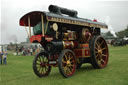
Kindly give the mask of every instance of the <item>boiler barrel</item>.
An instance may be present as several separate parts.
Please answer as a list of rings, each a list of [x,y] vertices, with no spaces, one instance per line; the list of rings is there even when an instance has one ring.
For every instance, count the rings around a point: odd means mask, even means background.
[[[64,8],[56,6],[57,5],[50,5],[49,7],[49,11],[54,13],[61,14],[65,14],[73,17],[77,17],[77,13],[78,15],[77,11]]]
[[[62,49],[73,49],[78,47],[78,42],[77,41],[52,41],[52,42],[50,42],[49,44],[48,43],[46,47],[48,47],[46,48],[48,52],[49,51],[49,52],[55,52],[55,51],[58,52],[58,51],[61,51]],[[48,48],[48,49],[47,48]]]

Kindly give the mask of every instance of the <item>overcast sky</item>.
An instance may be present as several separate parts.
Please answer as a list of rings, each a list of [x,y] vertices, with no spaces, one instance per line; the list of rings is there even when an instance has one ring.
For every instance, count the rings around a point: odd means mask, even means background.
[[[73,9],[78,11],[78,16],[82,18],[97,19],[98,21],[105,22],[111,26],[111,29],[116,32],[121,30],[125,29],[128,24],[128,1],[116,0],[108,0],[110,1],[104,0],[97,1],[95,0],[2,0],[2,1],[0,0],[1,7],[0,12],[1,10],[0,17],[0,38],[0,43],[4,44],[12,42],[18,42],[25,41],[27,37],[27,34],[24,28],[24,27],[19,26],[19,19],[25,14],[31,11],[48,11],[48,6],[51,4],[56,5],[70,9]]]

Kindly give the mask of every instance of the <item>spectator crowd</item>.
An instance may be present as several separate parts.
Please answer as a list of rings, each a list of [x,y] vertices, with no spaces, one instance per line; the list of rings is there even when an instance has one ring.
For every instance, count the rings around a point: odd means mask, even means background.
[[[25,46],[27,47],[23,46],[21,47],[17,47],[16,50],[16,55],[31,56],[34,55],[38,53],[42,50],[44,49],[40,47],[29,47]]]

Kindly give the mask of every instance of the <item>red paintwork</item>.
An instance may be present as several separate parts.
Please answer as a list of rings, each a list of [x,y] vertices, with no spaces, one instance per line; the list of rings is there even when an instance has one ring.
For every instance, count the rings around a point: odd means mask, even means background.
[[[89,48],[89,45],[87,44],[80,44],[80,48]]]
[[[74,47],[75,48],[77,48],[79,44],[77,41],[73,41]]]
[[[35,41],[41,42],[42,36],[43,35],[35,35],[31,36],[29,40],[30,40],[31,44],[32,43]]]
[[[74,52],[76,56],[77,57],[86,57],[90,56],[90,52],[89,45],[87,44],[80,44],[79,47],[81,48],[75,49],[74,48]]]
[[[77,58],[78,57],[86,57],[90,56],[90,50],[88,49],[84,49],[80,48],[82,49],[75,49],[74,52]]]
[[[90,49],[85,49],[85,56],[90,56]]]
[[[74,52],[76,56],[77,57],[82,56],[82,49],[75,49]]]
[[[32,36],[31,36],[29,40],[30,40],[31,44],[32,43],[35,41],[39,42],[40,43],[43,36],[41,35],[34,35]],[[53,40],[53,38],[46,35],[44,37],[46,38],[44,39],[48,41],[46,42],[51,42],[49,41]]]
[[[32,11],[34,12],[30,12],[26,14],[21,18],[19,23],[21,27],[22,26],[29,26],[28,23],[28,17],[30,17],[30,23],[31,21],[30,26],[32,27],[36,25],[37,23],[37,22],[41,21],[41,14],[43,14],[43,12],[39,11]]]

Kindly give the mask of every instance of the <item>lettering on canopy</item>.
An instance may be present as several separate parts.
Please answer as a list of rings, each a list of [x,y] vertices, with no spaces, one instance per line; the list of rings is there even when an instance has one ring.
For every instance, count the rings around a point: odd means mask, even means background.
[[[68,19],[60,18],[55,17],[47,16],[47,20],[50,21],[59,22],[63,23],[72,24],[84,26],[94,27],[99,28],[107,28],[107,26],[96,24],[92,23],[84,22],[73,20]]]

